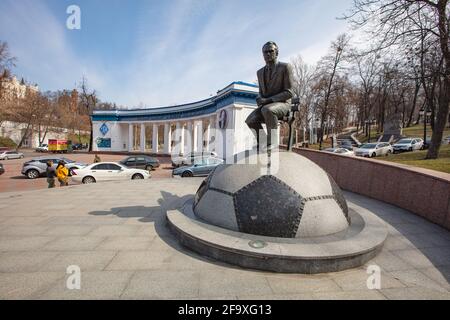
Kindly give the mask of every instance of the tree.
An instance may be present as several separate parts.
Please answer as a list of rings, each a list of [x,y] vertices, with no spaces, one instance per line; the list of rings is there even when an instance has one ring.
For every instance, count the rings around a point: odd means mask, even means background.
[[[450,44],[449,40],[450,26],[449,22],[450,10],[449,0],[354,0],[352,12],[345,17],[357,28],[363,28],[371,36],[372,40],[376,40],[379,49],[394,48],[400,53],[405,46],[419,43],[427,47],[436,49],[442,60],[442,67],[438,79],[440,89],[437,95],[437,107],[431,144],[426,157],[428,159],[434,159],[438,157],[442,138],[449,111],[450,95]],[[433,99],[428,91],[428,105]]]
[[[98,102],[97,94],[95,90],[90,90],[88,86],[87,80],[84,76],[80,85],[80,103],[84,109],[85,115],[89,116],[89,128],[90,132],[89,147],[89,151],[92,151],[93,137],[93,125],[91,115]]]
[[[341,71],[341,65],[343,61],[344,53],[347,49],[349,44],[349,37],[345,34],[339,35],[336,41],[332,42],[329,54],[322,58],[319,63],[316,73],[317,82],[315,88],[321,99],[319,101],[318,105],[319,109],[320,129],[319,140],[320,146],[322,146],[325,123],[329,121],[329,114],[330,99],[335,91],[341,89],[336,84],[339,77],[339,71]]]
[[[0,125],[6,120],[8,113],[10,101],[7,100],[4,94],[6,89],[4,84],[11,79],[11,68],[15,66],[15,58],[10,55],[8,44],[0,40]]]

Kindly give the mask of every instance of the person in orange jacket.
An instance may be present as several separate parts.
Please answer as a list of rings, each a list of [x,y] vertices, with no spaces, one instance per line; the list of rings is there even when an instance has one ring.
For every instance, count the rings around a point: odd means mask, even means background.
[[[62,160],[58,162],[58,165],[56,169],[56,174],[61,187],[66,186],[68,186],[69,175],[69,171],[68,170],[65,166],[65,162]]]

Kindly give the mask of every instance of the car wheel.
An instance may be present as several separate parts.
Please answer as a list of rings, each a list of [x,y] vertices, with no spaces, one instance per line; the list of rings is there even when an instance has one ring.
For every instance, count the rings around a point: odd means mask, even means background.
[[[390,150],[388,150],[385,156],[387,157],[388,156],[393,152]]]
[[[372,158],[376,157],[376,153],[372,153],[370,157]]]
[[[39,173],[38,171],[34,169],[31,169],[27,171],[26,174],[29,179],[35,179],[39,177]]]
[[[88,176],[84,178],[83,177],[82,183],[85,184],[96,183],[96,181],[94,177]]]
[[[131,179],[133,180],[140,179],[144,179],[143,175],[141,174],[134,174]]]
[[[411,147],[407,150],[411,152],[413,151],[413,148]]]
[[[148,171],[152,171],[153,170],[153,166],[149,165],[145,167],[145,170]]]
[[[185,171],[184,173],[183,171],[182,177],[186,178],[187,177],[193,177],[193,173],[189,171]]]
[[[8,157],[4,157],[4,160],[8,160]]]
[[[24,157],[24,155],[22,155],[21,154],[20,159],[23,159]]]

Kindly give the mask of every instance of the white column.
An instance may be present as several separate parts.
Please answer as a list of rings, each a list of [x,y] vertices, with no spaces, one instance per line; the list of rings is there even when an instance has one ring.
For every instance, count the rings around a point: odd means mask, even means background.
[[[186,134],[185,141],[185,152],[188,153],[193,151],[193,142],[192,144],[193,138],[193,123],[190,121],[188,121],[186,126],[187,126],[185,133]]]
[[[159,153],[158,146],[158,128],[159,128],[158,124],[153,124],[153,130],[152,143],[152,147],[153,153]]]
[[[205,134],[206,144],[205,149],[206,151],[210,151],[209,144],[210,144],[211,136],[211,119],[208,119],[208,123],[206,127]]]
[[[145,152],[145,146],[146,142],[145,137],[145,124],[143,123],[141,123],[140,134],[140,148],[141,152]]]
[[[203,120],[199,120],[201,121],[197,122],[197,141],[196,139],[197,150],[198,152],[202,152],[203,150]]]
[[[166,154],[170,154],[172,150],[171,146],[172,140],[172,132],[170,123],[165,123],[164,128],[164,153]]]
[[[177,122],[176,125],[175,140],[176,146],[175,148],[176,152],[185,154],[184,153],[184,124],[182,124],[179,122]]]
[[[131,123],[129,123],[129,127],[128,140],[128,151],[131,152],[133,151],[133,145],[134,137],[133,124]]]

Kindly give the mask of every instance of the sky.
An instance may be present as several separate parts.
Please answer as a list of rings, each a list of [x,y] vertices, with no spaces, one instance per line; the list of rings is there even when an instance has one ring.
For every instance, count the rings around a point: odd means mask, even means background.
[[[352,0],[110,0],[0,0],[0,40],[8,43],[11,53],[17,60],[13,73],[31,83],[37,83],[42,91],[72,89],[77,87],[83,76],[87,78],[89,86],[97,91],[101,100],[132,108],[165,106],[188,103],[208,98],[234,81],[243,81],[253,83],[256,79],[256,71],[264,65],[261,48],[268,41],[275,41],[280,49],[280,61],[289,62],[291,58],[300,54],[307,63],[316,63],[327,51],[331,42],[340,34],[348,30],[348,23],[335,18],[342,16],[351,6]],[[81,13],[81,29],[67,29],[66,22],[70,15],[66,9],[71,5],[78,5]]]

